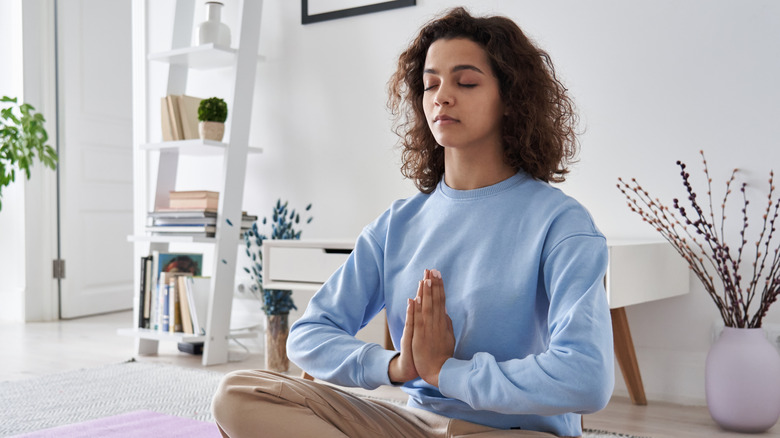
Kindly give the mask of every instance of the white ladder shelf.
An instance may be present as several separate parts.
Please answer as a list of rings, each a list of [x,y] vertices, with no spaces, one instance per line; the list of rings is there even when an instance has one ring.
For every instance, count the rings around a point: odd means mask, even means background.
[[[243,195],[247,154],[261,152],[260,148],[250,148],[248,144],[257,65],[260,28],[263,0],[244,0],[242,4],[240,32],[237,49],[216,46],[212,44],[190,47],[194,20],[194,0],[177,0],[171,50],[163,53],[144,54],[138,46],[134,50],[134,72],[134,133],[136,149],[134,156],[136,235],[128,237],[135,247],[135,272],[140,272],[140,258],[155,251],[167,252],[170,243],[187,242],[214,246],[214,263],[211,278],[205,337],[179,333],[162,333],[137,327],[120,330],[120,334],[136,337],[136,354],[157,354],[159,341],[182,342],[204,342],[203,366],[226,363],[228,359],[228,343],[231,338],[254,336],[254,334],[231,335],[229,331],[240,234],[238,227],[231,224],[241,224]],[[146,76],[149,62],[164,62],[169,64],[167,91],[168,95],[185,94],[189,69],[216,69],[233,67],[234,77],[230,127],[227,136],[229,143],[198,140],[167,142],[148,142],[146,91]],[[167,207],[169,191],[175,190],[176,176],[179,164],[179,157],[185,155],[223,155],[222,181],[224,186],[220,192],[216,238],[149,236],[141,235],[149,205],[146,193],[155,193],[154,208]],[[141,40],[145,42],[148,1],[133,0],[133,20],[143,21],[143,26],[134,25],[134,32],[144,31]],[[159,155],[155,187],[147,187],[147,154]],[[134,311],[134,325],[138,322],[140,277],[136,275]]]

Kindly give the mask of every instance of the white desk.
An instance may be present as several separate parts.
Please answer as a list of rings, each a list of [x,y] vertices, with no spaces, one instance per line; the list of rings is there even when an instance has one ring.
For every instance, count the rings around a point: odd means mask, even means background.
[[[682,295],[689,292],[689,277],[687,264],[668,242],[654,242],[608,241],[609,263],[605,279],[605,287],[612,318],[615,355],[622,372],[633,404],[643,405],[647,403],[625,310],[626,306]],[[353,242],[329,240],[265,240],[263,244],[264,284],[265,288],[316,291],[347,258],[353,247]],[[389,334],[385,327],[385,348],[393,349]]]

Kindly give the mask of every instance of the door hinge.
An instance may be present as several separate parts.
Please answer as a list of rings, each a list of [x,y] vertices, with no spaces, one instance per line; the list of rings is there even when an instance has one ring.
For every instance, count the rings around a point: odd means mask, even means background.
[[[54,259],[53,262],[53,279],[65,279],[65,261],[62,259]]]

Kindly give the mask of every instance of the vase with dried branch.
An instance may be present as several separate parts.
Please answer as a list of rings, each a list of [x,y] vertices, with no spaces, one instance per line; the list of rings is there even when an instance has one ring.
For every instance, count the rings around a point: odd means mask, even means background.
[[[297,308],[292,298],[290,290],[264,289],[263,284],[262,251],[263,241],[267,239],[300,239],[302,231],[295,229],[301,222],[300,212],[287,207],[289,202],[278,200],[272,210],[271,232],[269,236],[260,231],[257,221],[244,235],[247,256],[251,261],[251,268],[243,268],[255,282],[249,289],[263,301],[263,309],[267,316],[265,351],[266,369],[284,373],[289,367],[289,360],[286,353],[286,343],[289,332],[289,312]],[[264,217],[261,222],[264,227],[268,224],[268,220]],[[311,208],[310,204],[302,211],[309,212]],[[314,218],[310,217],[304,222],[308,224]]]
[[[776,224],[780,210],[780,197],[775,198],[774,174],[770,170],[766,203],[759,221],[761,227],[755,240],[748,240],[747,231],[752,219],[748,212],[747,183],[738,184],[742,200],[740,230],[734,246],[728,243],[725,230],[727,202],[737,183],[738,169],[734,169],[725,185],[725,190],[718,213],[713,203],[712,182],[704,153],[700,150],[707,190],[705,199],[700,200],[692,185],[685,162],[677,161],[688,203],[675,198],[671,208],[652,196],[633,178],[628,182],[619,177],[617,186],[626,198],[629,208],[664,237],[686,261],[714,302],[726,327],[717,341],[711,347],[705,365],[705,384],[707,403],[712,418],[723,428],[743,432],[762,432],[772,427],[780,417],[780,356],[774,346],[769,343],[761,327],[771,305],[776,302],[780,293],[780,244],[775,240]]]

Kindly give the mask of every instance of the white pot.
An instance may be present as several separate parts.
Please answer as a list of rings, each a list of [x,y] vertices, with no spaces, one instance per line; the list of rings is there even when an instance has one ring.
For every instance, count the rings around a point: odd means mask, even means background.
[[[207,121],[200,121],[199,124],[199,134],[201,139],[205,140],[222,141],[224,134],[224,130],[225,126],[224,123]]]
[[[206,2],[207,20],[199,25],[198,32],[199,43],[202,44],[214,43],[216,45],[226,47],[230,47],[231,41],[231,35],[229,27],[224,23],[221,22],[221,9],[223,6],[222,2],[211,1]]]

